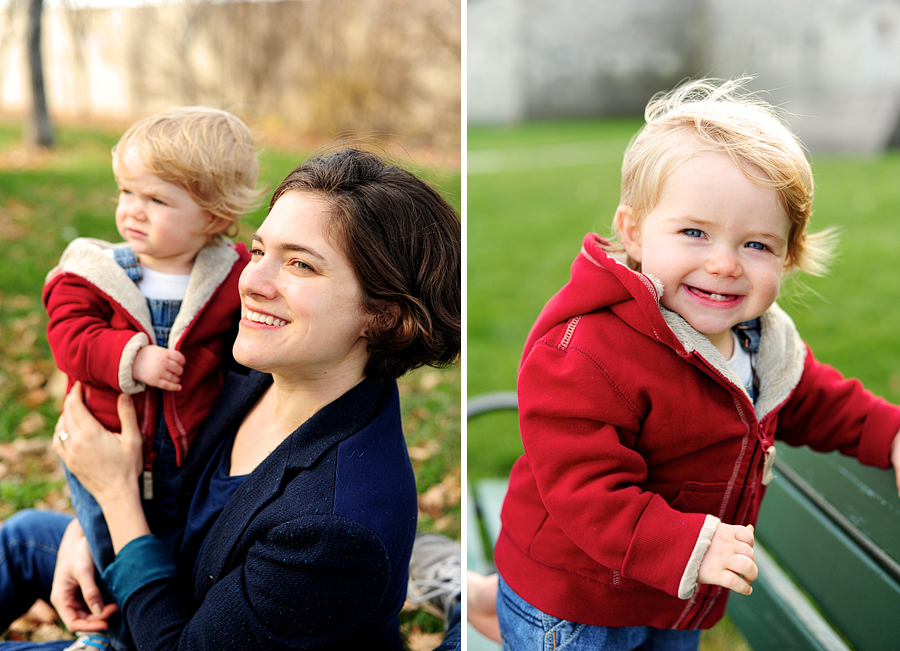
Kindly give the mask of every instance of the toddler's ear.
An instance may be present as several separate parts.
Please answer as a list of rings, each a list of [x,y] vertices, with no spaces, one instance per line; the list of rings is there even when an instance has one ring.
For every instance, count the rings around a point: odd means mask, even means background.
[[[229,221],[220,217],[217,217],[211,214],[208,214],[208,224],[206,232],[210,235],[217,235],[225,232],[232,226],[232,222]]]
[[[620,205],[617,209],[614,220],[614,225],[622,245],[629,257],[637,263],[641,263],[641,234],[640,227],[633,209],[629,206],[625,205]]]

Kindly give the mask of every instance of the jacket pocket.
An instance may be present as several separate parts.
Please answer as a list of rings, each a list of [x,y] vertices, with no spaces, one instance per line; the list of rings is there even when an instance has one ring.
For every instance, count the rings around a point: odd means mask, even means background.
[[[670,504],[673,508],[686,513],[699,513],[715,515],[719,513],[721,505],[729,484],[725,482],[704,483],[691,481],[685,483],[681,488],[675,498]]]

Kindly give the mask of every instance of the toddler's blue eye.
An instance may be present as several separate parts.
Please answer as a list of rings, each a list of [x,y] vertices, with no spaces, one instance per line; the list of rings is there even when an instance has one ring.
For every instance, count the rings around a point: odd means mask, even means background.
[[[745,245],[749,248],[753,248],[754,249],[763,251],[767,250],[767,246],[759,242],[750,242]]]
[[[698,238],[703,236],[703,231],[697,229],[689,228],[682,231],[686,235],[690,237],[694,237]]]

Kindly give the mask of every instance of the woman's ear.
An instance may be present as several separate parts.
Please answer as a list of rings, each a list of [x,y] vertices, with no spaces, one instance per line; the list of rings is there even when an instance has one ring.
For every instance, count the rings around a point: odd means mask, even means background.
[[[618,234],[620,242],[628,255],[634,262],[641,263],[641,232],[639,223],[632,207],[625,205],[620,205],[617,209],[614,220],[614,226]]]
[[[377,324],[379,330],[384,331],[389,331],[398,327],[402,318],[401,310],[399,304],[393,301],[379,300],[372,311],[361,336],[366,337],[370,336],[372,327]]]

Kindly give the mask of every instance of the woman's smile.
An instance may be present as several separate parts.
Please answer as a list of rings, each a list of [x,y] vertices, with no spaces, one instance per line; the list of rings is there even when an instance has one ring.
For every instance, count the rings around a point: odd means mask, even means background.
[[[254,323],[280,327],[281,326],[287,325],[288,321],[273,316],[250,310],[249,309],[245,315],[245,318]]]

